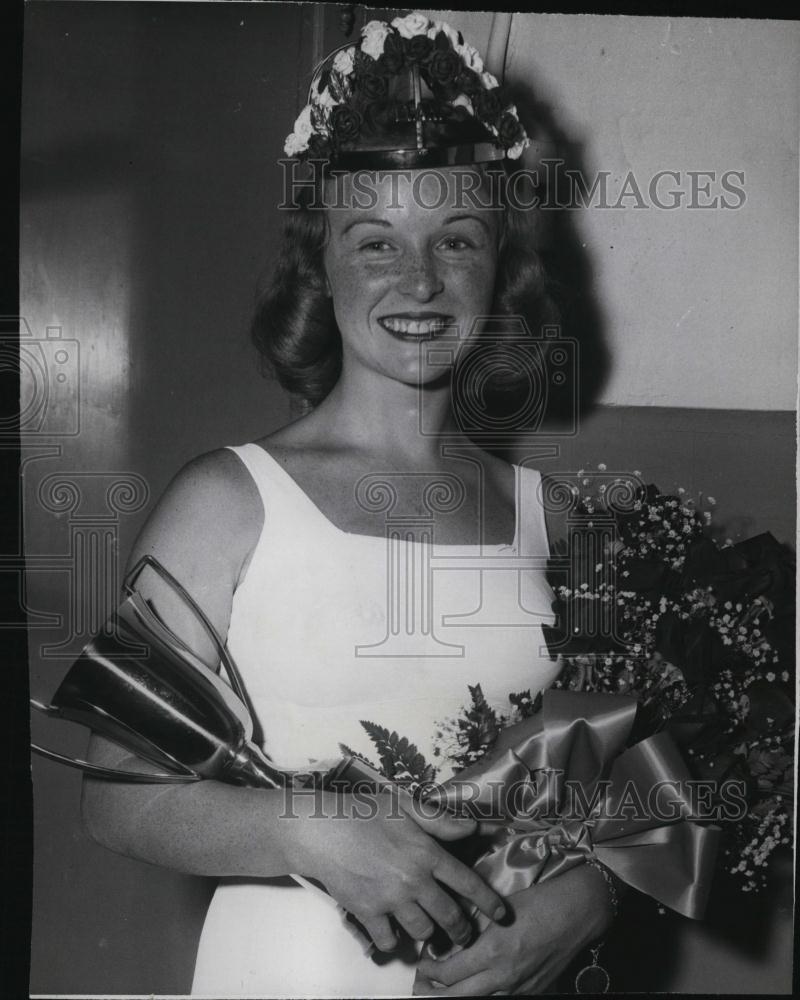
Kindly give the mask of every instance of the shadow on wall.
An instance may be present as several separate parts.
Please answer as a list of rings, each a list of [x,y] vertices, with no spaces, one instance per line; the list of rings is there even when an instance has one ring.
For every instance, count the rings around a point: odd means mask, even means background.
[[[579,418],[585,419],[592,413],[611,373],[611,360],[600,303],[595,291],[593,266],[575,225],[576,213],[558,208],[564,199],[564,192],[558,189],[558,179],[571,174],[586,176],[586,166],[581,145],[570,138],[563,130],[550,107],[537,100],[532,86],[526,82],[511,80],[508,85],[521,117],[527,124],[532,143],[523,158],[525,170],[536,171],[538,183],[535,190],[539,207],[531,210],[538,212],[537,226],[540,232],[539,251],[551,282],[551,293],[561,312],[562,337],[573,339],[579,345],[580,359],[577,375],[577,401]],[[558,424],[572,419],[573,412],[556,411],[547,414]],[[561,161],[558,177],[546,161]]]

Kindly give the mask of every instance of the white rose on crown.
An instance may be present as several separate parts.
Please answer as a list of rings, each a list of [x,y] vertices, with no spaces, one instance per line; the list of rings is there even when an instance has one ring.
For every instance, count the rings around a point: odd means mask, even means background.
[[[286,139],[284,146],[284,151],[287,156],[292,157],[297,156],[302,153],[307,149],[307,142],[305,143],[301,140],[298,137],[295,133],[291,133]]]
[[[294,130],[287,138],[284,149],[288,156],[293,156],[307,149],[309,140],[314,131],[311,119],[311,106],[307,105],[300,113],[294,124]]]
[[[361,51],[365,54],[376,60],[382,55],[386,38],[390,32],[390,28],[386,22],[374,20],[367,23],[362,30],[362,36]]]
[[[403,38],[409,39],[419,35],[427,35],[430,22],[428,18],[418,12],[414,12],[401,18],[399,17],[394,19],[391,24]]]
[[[460,46],[453,44],[456,50],[466,64],[467,68],[475,72],[480,75],[484,73],[484,64],[481,56],[477,49],[466,43]]]

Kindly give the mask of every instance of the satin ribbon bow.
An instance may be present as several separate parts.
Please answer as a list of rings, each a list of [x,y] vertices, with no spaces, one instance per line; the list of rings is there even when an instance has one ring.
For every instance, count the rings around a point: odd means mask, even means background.
[[[490,835],[490,846],[472,867],[501,895],[507,896],[564,872],[593,856],[624,882],[689,918],[703,917],[712,879],[720,829],[690,822],[689,773],[669,734],[661,732],[625,749],[638,705],[631,697],[549,689],[544,693],[542,711],[502,732],[494,749],[483,759],[442,784],[427,790],[423,802],[470,814],[480,821],[479,832]],[[489,921],[474,913],[481,928]]]

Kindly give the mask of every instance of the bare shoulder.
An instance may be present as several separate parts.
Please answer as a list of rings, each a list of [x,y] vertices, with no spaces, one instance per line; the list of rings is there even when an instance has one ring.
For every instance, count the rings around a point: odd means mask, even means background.
[[[236,575],[257,541],[263,522],[263,507],[255,483],[240,459],[230,449],[220,449],[195,457],[176,473],[151,514],[138,540],[132,558],[149,552],[164,561],[189,567],[201,562]]]

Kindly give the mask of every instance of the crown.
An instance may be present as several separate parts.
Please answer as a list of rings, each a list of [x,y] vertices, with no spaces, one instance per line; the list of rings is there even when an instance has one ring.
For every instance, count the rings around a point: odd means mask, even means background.
[[[414,13],[389,22],[374,20],[364,25],[359,42],[336,49],[317,67],[310,86],[308,102],[298,116],[283,149],[288,157],[326,160],[333,166],[344,170],[434,167],[518,158],[530,142],[514,107],[495,77],[485,70],[480,54],[451,25]]]

